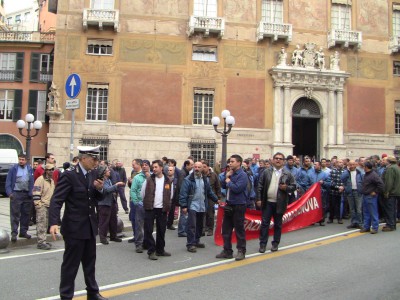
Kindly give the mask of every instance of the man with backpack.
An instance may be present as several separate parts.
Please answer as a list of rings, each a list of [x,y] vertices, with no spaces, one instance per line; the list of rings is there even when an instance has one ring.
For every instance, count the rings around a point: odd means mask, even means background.
[[[277,251],[281,236],[282,224],[282,219],[287,207],[289,199],[289,194],[294,192],[296,188],[296,182],[294,176],[287,170],[283,168],[284,164],[284,155],[278,151],[273,157],[272,163],[273,167],[264,171],[259,180],[256,198],[256,205],[262,209],[262,221],[260,231],[260,244],[259,253],[265,253],[268,240],[268,233],[272,216],[274,219],[274,239],[272,242],[272,246],[271,251]]]

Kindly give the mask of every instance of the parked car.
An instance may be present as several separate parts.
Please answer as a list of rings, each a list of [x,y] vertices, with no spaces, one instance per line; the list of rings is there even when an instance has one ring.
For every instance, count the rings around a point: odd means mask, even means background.
[[[6,196],[7,196],[6,193],[5,187],[7,175],[9,170],[13,167],[14,164],[10,163],[0,163],[0,194]]]

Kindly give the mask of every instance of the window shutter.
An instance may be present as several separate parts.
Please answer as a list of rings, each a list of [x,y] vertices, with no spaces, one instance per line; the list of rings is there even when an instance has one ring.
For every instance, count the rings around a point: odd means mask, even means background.
[[[17,121],[21,118],[22,104],[22,90],[15,90],[14,106],[13,111],[13,121]]]
[[[34,115],[36,120],[37,118],[37,102],[38,94],[37,90],[30,90],[29,92],[28,109],[28,113],[30,113]]]
[[[40,55],[39,53],[32,53],[31,56],[31,62],[30,77],[30,81],[33,82],[37,82],[39,81]]]
[[[16,58],[16,64],[15,77],[15,81],[23,81],[23,72],[24,58],[24,54],[23,52],[21,53],[17,53]]]

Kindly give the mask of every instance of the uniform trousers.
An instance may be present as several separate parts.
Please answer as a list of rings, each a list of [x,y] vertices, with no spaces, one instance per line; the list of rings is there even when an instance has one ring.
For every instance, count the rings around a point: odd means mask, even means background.
[[[74,292],[74,282],[81,262],[82,266],[86,288],[88,294],[96,294],[99,292],[99,288],[95,278],[96,247],[96,238],[84,239],[76,239],[64,236],[65,250],[61,267],[60,296],[61,299],[72,299]]]
[[[46,243],[48,224],[49,209],[50,208],[43,205],[41,206],[35,206],[36,212],[36,218],[37,238],[37,242],[38,244],[42,244]]]

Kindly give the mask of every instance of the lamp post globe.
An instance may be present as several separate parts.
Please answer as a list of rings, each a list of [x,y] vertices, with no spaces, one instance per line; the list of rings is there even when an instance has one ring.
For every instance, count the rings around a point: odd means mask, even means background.
[[[212,118],[211,122],[213,126],[215,131],[220,134],[221,134],[222,140],[222,147],[221,164],[221,168],[222,170],[226,168],[227,154],[227,138],[231,130],[235,123],[235,119],[231,115],[229,110],[224,110],[221,112],[221,116],[223,119],[223,126],[224,126],[222,130],[218,130],[218,125],[219,125],[221,121],[219,117],[215,116]]]
[[[20,135],[26,138],[26,154],[28,163],[30,163],[30,152],[31,142],[32,138],[38,135],[39,131],[42,127],[42,122],[38,120],[35,121],[35,118],[33,114],[28,113],[25,117],[25,121],[23,120],[18,120],[16,124],[17,127],[19,131]],[[35,128],[35,132],[32,136],[31,134],[31,130]],[[26,129],[26,133],[22,133],[24,128]]]

